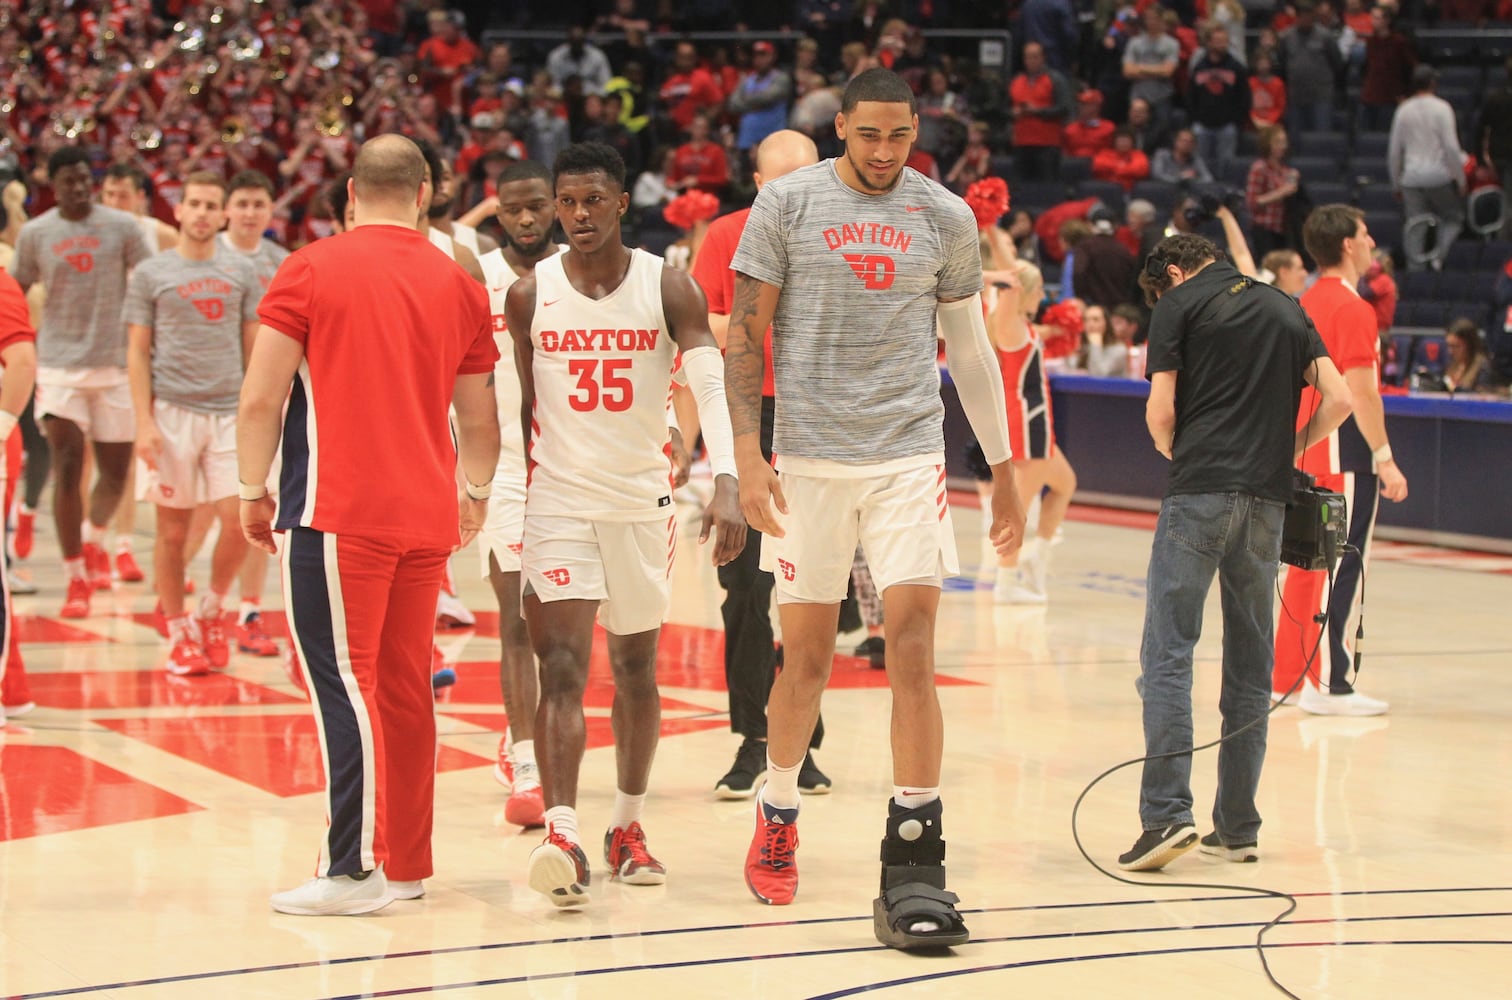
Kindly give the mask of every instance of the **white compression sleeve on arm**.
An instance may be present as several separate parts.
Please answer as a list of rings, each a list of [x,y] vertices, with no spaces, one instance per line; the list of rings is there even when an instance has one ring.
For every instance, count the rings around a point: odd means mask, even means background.
[[[938,304],[937,315],[944,342],[948,369],[965,414],[989,465],[995,465],[1012,458],[1007,422],[1006,398],[999,365],[988,336],[982,311],[982,301],[979,293],[964,299]]]
[[[690,349],[682,353],[682,370],[686,375],[689,388],[693,392],[702,426],[702,435],[708,452],[711,469],[715,476],[722,475],[736,476],[733,433],[725,394],[723,358],[717,347],[704,345]]]

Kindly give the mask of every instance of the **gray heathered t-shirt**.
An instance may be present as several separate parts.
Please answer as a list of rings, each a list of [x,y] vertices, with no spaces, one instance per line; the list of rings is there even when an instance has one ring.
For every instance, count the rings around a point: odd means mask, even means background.
[[[9,271],[24,286],[40,281],[46,284],[47,295],[37,340],[38,364],[54,368],[124,368],[126,363],[126,338],[121,313],[129,269],[151,256],[140,226],[131,214],[95,204],[83,221],[66,221],[55,207],[23,225]]]
[[[260,240],[258,248],[254,252],[249,254],[236,247],[227,233],[221,232],[219,239],[223,248],[240,254],[246,257],[253,263],[262,291],[266,291],[279,266],[291,253],[285,248],[265,238]]]
[[[1157,39],[1142,32],[1130,40],[1125,49],[1123,64],[1151,66],[1161,65],[1167,62],[1179,62],[1180,46],[1176,39],[1165,33]],[[1153,105],[1169,104],[1174,95],[1174,78],[1156,79],[1138,79],[1130,86],[1129,95],[1131,99],[1143,98]]]
[[[762,188],[753,206],[731,266],[733,270],[782,289],[772,326],[776,397],[774,453],[855,465],[880,463],[943,453],[943,409],[937,363],[936,300],[967,297],[982,289],[982,269],[975,218],[962,199],[908,167],[896,187],[885,195],[865,195],[850,188],[837,176],[834,159],[774,179]]]
[[[154,397],[190,410],[209,413],[235,413],[243,377],[242,324],[256,321],[262,290],[250,258],[217,245],[214,257],[207,261],[188,261],[175,250],[166,251],[139,265],[131,275],[123,311],[123,323],[147,326],[153,329],[152,388]]]

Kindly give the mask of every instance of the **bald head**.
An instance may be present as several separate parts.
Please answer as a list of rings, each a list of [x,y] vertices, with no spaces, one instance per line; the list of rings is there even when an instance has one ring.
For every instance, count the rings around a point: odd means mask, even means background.
[[[817,163],[819,158],[816,144],[809,136],[794,130],[781,130],[768,135],[758,146],[756,152],[756,169],[755,178],[758,188],[765,183],[805,166]]]
[[[409,139],[399,134],[382,134],[364,143],[360,148],[353,167],[352,178],[354,194],[361,201],[405,204],[415,201],[426,175],[426,164],[420,149]]]

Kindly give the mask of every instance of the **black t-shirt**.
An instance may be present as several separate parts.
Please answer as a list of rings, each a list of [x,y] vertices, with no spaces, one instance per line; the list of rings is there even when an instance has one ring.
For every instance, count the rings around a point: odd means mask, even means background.
[[[1166,495],[1239,492],[1283,502],[1291,498],[1296,419],[1305,372],[1314,358],[1328,357],[1323,342],[1300,305],[1280,290],[1243,277],[1230,263],[1218,262],[1162,295],[1151,316],[1146,373],[1177,372],[1173,455]]]

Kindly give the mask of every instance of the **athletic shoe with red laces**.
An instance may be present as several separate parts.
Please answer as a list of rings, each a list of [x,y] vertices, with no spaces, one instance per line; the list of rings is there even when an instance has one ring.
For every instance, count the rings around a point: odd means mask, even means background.
[[[279,655],[280,650],[277,642],[262,629],[260,612],[252,612],[245,622],[237,627],[237,647],[239,652],[260,657],[270,657]]]
[[[217,614],[210,617],[197,617],[196,621],[200,633],[203,652],[211,668],[219,670],[228,667],[230,657],[229,640],[224,615]]]
[[[528,883],[532,889],[547,896],[556,907],[563,908],[579,907],[590,902],[589,890],[590,873],[586,857],[581,847],[550,828],[546,840],[531,852],[528,869]]]
[[[93,590],[88,580],[83,578],[72,578],[68,582],[65,602],[60,611],[60,618],[86,618],[90,612],[90,603]]]
[[[24,666],[18,662],[13,656],[0,683],[0,717],[17,717],[32,711],[36,706],[31,694]]]
[[[18,509],[13,540],[13,547],[16,558],[23,560],[29,558],[34,546],[34,533],[36,513]]]
[[[784,809],[766,804],[758,793],[756,830],[745,863],[745,876],[748,887],[759,901],[771,905],[785,905],[791,903],[796,894],[798,882],[796,851],[799,842],[796,824],[798,808]]]
[[[172,648],[166,664],[167,671],[176,676],[197,676],[209,673],[211,664],[199,642],[192,638],[184,638],[175,643]]]
[[[520,766],[505,806],[505,821],[526,829],[539,828],[545,826],[544,813],[545,809],[543,791],[539,779],[539,773],[536,764],[527,763]]]
[[[605,858],[613,873],[612,877],[631,885],[660,885],[666,882],[666,867],[650,855],[646,845],[645,834],[639,822],[632,822],[628,828],[615,828],[605,833]]]
[[[142,582],[146,577],[135,559],[133,552],[125,548],[117,552],[115,559],[115,575],[120,581],[129,583]]]
[[[85,543],[82,548],[82,556],[84,560],[89,583],[94,590],[107,590],[112,587],[111,566],[109,557],[102,547],[93,543]]]
[[[515,778],[514,765],[510,752],[510,735],[507,727],[500,740],[493,773],[496,780],[508,792],[512,790]]]

